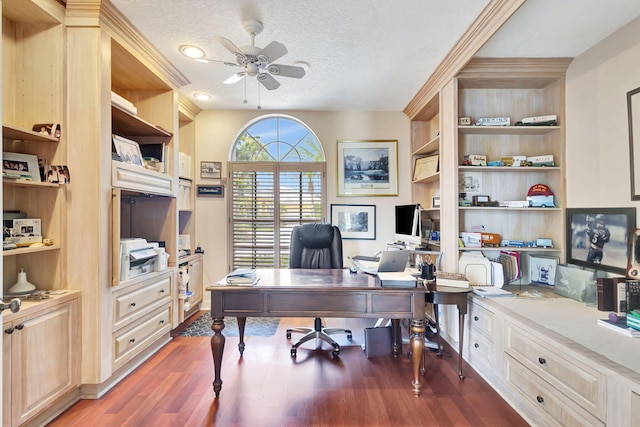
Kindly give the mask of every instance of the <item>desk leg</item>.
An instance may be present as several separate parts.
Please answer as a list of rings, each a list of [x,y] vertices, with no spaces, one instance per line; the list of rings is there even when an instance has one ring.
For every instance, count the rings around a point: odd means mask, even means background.
[[[238,347],[240,355],[244,355],[243,354],[245,347],[244,336],[246,321],[247,317],[237,317],[237,320],[239,332],[239,342]]]
[[[391,319],[392,327],[392,338],[393,342],[392,347],[392,353],[395,358],[402,353],[402,349],[400,323],[400,319]]]
[[[413,319],[411,325],[411,333],[410,344],[412,355],[413,370],[414,378],[412,382],[413,390],[415,397],[419,396],[421,387],[421,383],[420,379],[421,375],[421,367],[424,349],[424,326],[425,322],[424,319]]]
[[[211,345],[215,377],[213,383],[213,387],[216,397],[218,398],[222,387],[221,372],[221,366],[225,342],[225,338],[221,332],[225,327],[224,318],[214,318],[211,329],[215,332],[211,339]]]
[[[439,311],[438,304],[433,304],[434,308],[434,317],[436,329],[437,343],[438,348],[437,349],[436,355],[438,358],[442,358],[442,348],[440,332],[439,319]]]
[[[465,378],[462,372],[463,359],[462,355],[463,349],[464,325],[464,322],[466,310],[466,300],[465,303],[464,310],[458,305],[459,315],[459,329],[458,333],[459,345],[459,357],[458,355],[459,363],[459,370],[458,375],[461,380]]]

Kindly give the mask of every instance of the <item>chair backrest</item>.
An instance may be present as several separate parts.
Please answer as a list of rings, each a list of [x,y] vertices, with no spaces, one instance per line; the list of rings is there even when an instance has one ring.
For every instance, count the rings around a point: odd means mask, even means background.
[[[337,227],[327,223],[310,223],[294,227],[292,231],[291,238],[289,268],[316,268],[339,269],[343,268],[342,240],[340,231]]]

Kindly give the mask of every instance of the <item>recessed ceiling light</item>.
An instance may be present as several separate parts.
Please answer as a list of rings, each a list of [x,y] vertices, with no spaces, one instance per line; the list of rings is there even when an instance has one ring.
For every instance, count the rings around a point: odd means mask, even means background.
[[[189,45],[183,45],[179,48],[181,52],[181,53],[190,58],[197,59],[203,58],[205,56],[205,52],[202,49],[195,46]]]
[[[208,101],[212,99],[212,96],[206,93],[198,92],[199,93],[194,93],[193,96],[196,100],[203,101]]]

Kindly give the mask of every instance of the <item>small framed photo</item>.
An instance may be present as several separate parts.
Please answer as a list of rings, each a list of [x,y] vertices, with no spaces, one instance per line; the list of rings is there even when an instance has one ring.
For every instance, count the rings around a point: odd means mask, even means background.
[[[30,180],[36,182],[41,182],[40,170],[39,168],[38,159],[36,155],[25,154],[9,152],[3,152],[3,178]]]
[[[49,171],[48,169],[46,180],[51,183],[68,184],[70,183],[70,173],[67,165],[63,165],[57,166],[53,165],[49,167]]]
[[[398,196],[398,175],[397,140],[337,140],[337,172],[338,196]]]
[[[206,161],[201,161],[201,179],[221,179],[221,174],[222,162]]]
[[[539,284],[551,286],[554,286],[557,267],[558,265],[558,258],[552,256],[530,255],[529,258],[529,266],[530,280],[532,284]]]
[[[224,185],[197,185],[197,196],[220,197],[224,197]]]
[[[375,240],[376,236],[376,205],[359,205],[331,204],[331,224],[337,226],[340,230],[343,239]]]
[[[143,161],[143,157],[138,142],[124,138],[118,135],[112,135],[113,143],[117,154],[119,155],[122,162],[142,167],[144,166]]]

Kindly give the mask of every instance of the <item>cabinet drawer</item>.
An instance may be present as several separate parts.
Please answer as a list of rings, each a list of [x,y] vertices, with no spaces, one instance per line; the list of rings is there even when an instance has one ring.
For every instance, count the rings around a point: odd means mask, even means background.
[[[114,334],[113,338],[114,352],[114,363],[116,368],[138,352],[144,349],[146,345],[152,342],[164,333],[168,333],[171,329],[170,318],[170,314],[171,310],[169,305],[158,310],[131,325],[119,334]]]
[[[159,305],[163,304],[170,300],[172,277],[168,275],[143,282],[123,291],[119,291],[114,296],[114,330],[125,324],[130,322],[135,317],[151,310]]]
[[[606,376],[600,373],[590,366],[582,363],[557,349],[553,349],[545,344],[530,333],[507,322],[506,327],[506,352],[542,378],[552,384],[576,402],[599,418],[604,418],[606,409],[606,393],[607,383]]]
[[[487,336],[470,331],[466,346],[467,348],[467,357],[469,362],[477,371],[481,371],[486,375],[492,375],[496,374],[500,365],[498,362],[496,352],[496,348],[494,344]]]
[[[493,342],[494,330],[494,314],[490,311],[481,306],[474,301],[472,297],[469,300],[469,326],[473,331],[475,333],[481,333],[487,336]]]
[[[117,161],[112,161],[112,186],[116,188],[120,188],[147,193],[168,196],[174,196],[174,189],[173,176]]]
[[[515,408],[530,414],[531,418],[539,425],[562,426],[606,426],[602,421],[577,404],[554,387],[542,379],[529,369],[508,355],[505,355],[505,378],[508,388],[521,397],[527,408]]]

